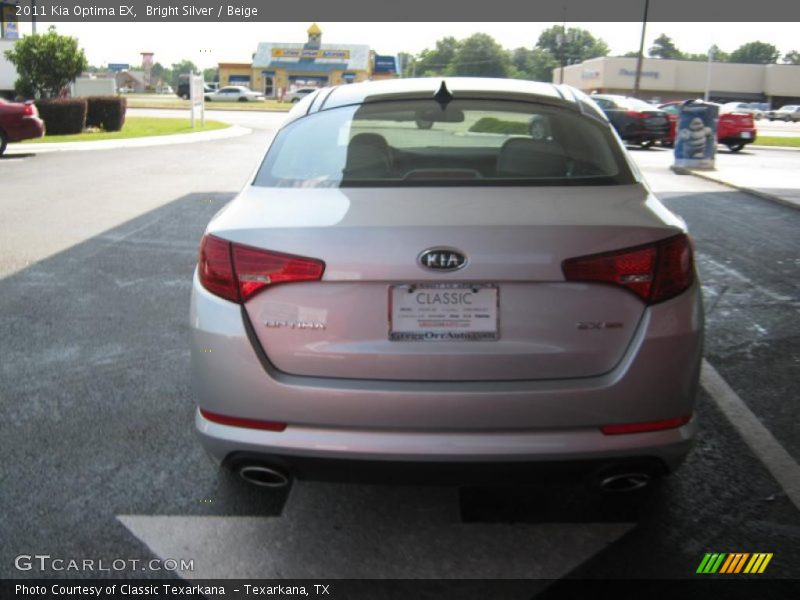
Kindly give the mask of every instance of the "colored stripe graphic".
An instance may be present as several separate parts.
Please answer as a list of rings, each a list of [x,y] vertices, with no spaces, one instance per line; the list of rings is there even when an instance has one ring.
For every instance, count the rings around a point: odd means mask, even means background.
[[[764,572],[764,571],[771,560],[773,556],[773,553],[769,553],[765,555],[765,558],[760,567],[758,571],[759,574]]]
[[[741,555],[741,557],[736,566],[735,572],[736,574],[740,573],[745,563],[745,562],[750,555],[749,553],[745,553]]]
[[[747,574],[759,574],[764,572],[767,566],[773,557],[773,553],[706,553],[696,571],[699,574],[738,574],[742,573]]]
[[[732,563],[734,563],[737,556],[736,554],[729,554],[727,558],[720,569],[720,573],[728,573]]]
[[[696,571],[696,573],[705,573],[705,569],[709,561],[710,561],[711,555],[710,553],[706,553]]]
[[[717,573],[719,568],[726,556],[726,553],[719,553],[718,557],[714,563],[710,565],[710,569],[706,572],[713,573]]]

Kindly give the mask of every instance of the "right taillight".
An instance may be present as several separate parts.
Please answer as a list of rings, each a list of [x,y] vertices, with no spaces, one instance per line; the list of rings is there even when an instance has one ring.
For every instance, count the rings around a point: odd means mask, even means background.
[[[610,252],[567,259],[561,264],[566,280],[571,281],[600,282],[621,286],[635,294],[648,304],[653,304],[667,300],[680,294],[690,287],[693,281],[694,269],[691,243],[687,235],[682,234],[651,244]]]
[[[243,303],[270,285],[292,282],[320,280],[326,265],[320,260],[275,252],[233,243],[207,234],[201,241],[198,263],[198,274],[200,282],[211,293],[234,302]]]

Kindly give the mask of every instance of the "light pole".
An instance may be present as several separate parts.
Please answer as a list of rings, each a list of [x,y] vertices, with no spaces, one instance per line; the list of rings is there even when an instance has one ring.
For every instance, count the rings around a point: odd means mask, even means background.
[[[36,34],[36,0],[31,0],[32,9],[32,17],[31,21],[32,25],[32,34]]]
[[[715,53],[715,46],[711,46],[708,51],[708,57],[706,79],[705,91],[704,96],[704,101],[709,102],[711,83],[711,74],[713,58]]]
[[[645,0],[645,5],[642,24],[642,28],[639,52],[638,52],[633,95],[634,97],[638,97],[639,93],[643,58],[643,54],[647,19],[649,6],[649,0]]]

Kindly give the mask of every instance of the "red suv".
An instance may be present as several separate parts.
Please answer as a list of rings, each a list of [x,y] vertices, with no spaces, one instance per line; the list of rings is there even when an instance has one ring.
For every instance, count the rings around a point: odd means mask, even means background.
[[[0,155],[3,154],[9,142],[17,142],[27,139],[42,137],[45,132],[44,122],[39,117],[38,110],[32,102],[20,103],[8,102],[0,98]]]
[[[752,113],[733,111],[723,113],[723,106],[719,105],[720,111],[717,130],[717,139],[718,143],[726,145],[731,152],[737,152],[756,140],[757,132]],[[658,106],[668,114],[670,125],[668,137],[662,141],[662,145],[671,147],[674,143],[679,112],[683,101],[674,101]]]

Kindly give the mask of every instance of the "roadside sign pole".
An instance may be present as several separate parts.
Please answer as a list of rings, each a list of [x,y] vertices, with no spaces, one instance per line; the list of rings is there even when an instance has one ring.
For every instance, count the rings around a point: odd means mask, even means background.
[[[204,86],[203,88],[204,79],[202,75],[190,74],[190,101],[191,127],[195,128],[195,110],[199,107],[201,127],[204,127],[205,123],[204,116]]]

